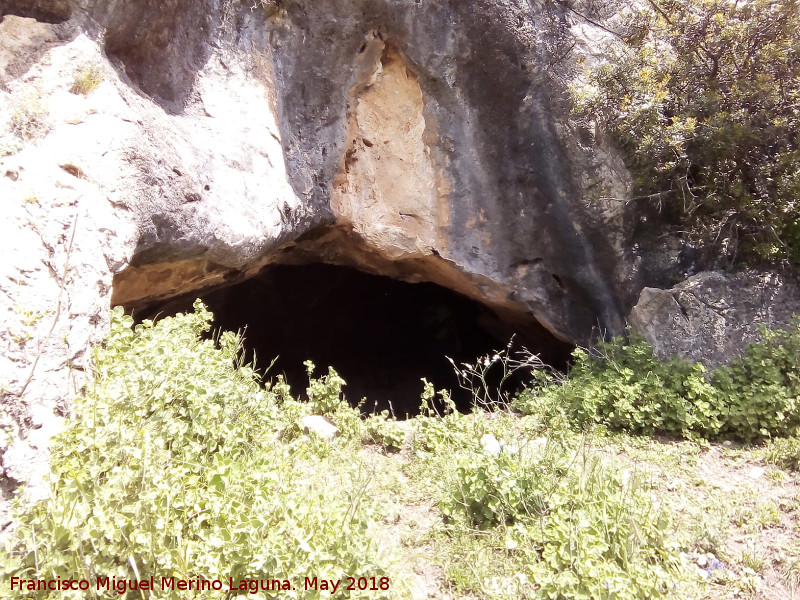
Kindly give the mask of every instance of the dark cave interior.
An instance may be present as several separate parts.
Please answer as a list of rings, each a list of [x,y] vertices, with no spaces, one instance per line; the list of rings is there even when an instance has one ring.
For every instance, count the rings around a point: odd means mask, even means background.
[[[214,327],[226,330],[244,330],[248,361],[255,355],[261,370],[278,358],[267,376],[283,373],[295,394],[303,395],[308,379],[302,362],[311,359],[317,367],[317,377],[332,365],[346,381],[345,396],[353,406],[366,396],[363,412],[390,408],[398,418],[418,414],[423,376],[438,389],[449,389],[460,411],[471,409],[471,395],[460,388],[448,356],[460,364],[505,347],[513,334],[517,345],[540,355],[546,363],[563,370],[573,346],[557,339],[530,316],[525,323],[512,324],[485,305],[433,283],[408,283],[382,276],[368,274],[352,268],[318,263],[300,266],[270,265],[254,277],[237,284],[133,310],[136,320],[188,311],[195,296],[199,296],[215,315]]]

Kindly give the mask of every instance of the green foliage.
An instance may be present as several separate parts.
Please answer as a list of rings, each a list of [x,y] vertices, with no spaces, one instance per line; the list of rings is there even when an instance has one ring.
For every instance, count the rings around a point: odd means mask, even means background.
[[[304,362],[309,379],[309,384],[305,391],[312,414],[328,416],[335,421],[341,433],[350,438],[358,439],[361,434],[362,425],[359,410],[350,406],[343,396],[342,391],[346,383],[333,368],[329,367],[327,374],[318,379],[312,377],[315,367],[314,363],[309,360]]]
[[[309,385],[306,392],[313,413],[329,416],[333,416],[342,405],[343,401],[342,396],[342,389],[346,385],[344,381],[332,367],[328,367],[328,373],[319,379],[312,378],[315,368],[313,361],[308,360],[304,362],[309,379]]]
[[[785,330],[772,330],[762,329],[763,341],[750,345],[743,356],[733,361],[730,366],[716,370],[713,375],[713,383],[720,392],[727,408],[725,423],[722,433],[748,440],[767,437],[793,435],[800,425],[800,319],[795,319],[791,327]]]
[[[635,337],[627,342],[621,339],[599,343],[591,355],[580,348],[573,353],[574,362],[568,379],[562,383],[527,389],[517,398],[516,406],[525,412],[531,412],[535,403],[561,405],[572,420],[580,426],[597,424],[641,434],[668,433],[683,435],[714,435],[720,430],[722,409],[717,391],[706,380],[704,366],[677,359],[667,362],[654,357],[652,349],[644,340]]]
[[[77,399],[69,427],[53,441],[51,497],[32,506],[17,506],[17,527],[0,562],[0,575],[6,583],[10,577],[61,579],[109,577],[132,579],[155,577],[242,579],[289,579],[298,590],[261,592],[261,598],[319,598],[328,593],[302,589],[304,576],[338,578],[348,574],[383,577],[370,532],[375,509],[365,492],[369,480],[346,447],[340,452],[330,444],[327,456],[316,455],[314,442],[301,437],[282,441],[279,431],[289,428],[301,405],[286,397],[284,388],[261,387],[253,370],[242,363],[239,337],[225,332],[215,342],[201,337],[210,327],[211,315],[198,300],[194,312],[132,327],[132,319],[115,308],[108,343],[94,352],[95,377],[85,397]],[[35,598],[84,598],[83,592],[36,593]],[[323,382],[310,383],[316,391],[343,385],[333,375]],[[386,597],[389,591],[354,592],[352,597]],[[182,599],[186,593],[175,590],[157,597]],[[196,598],[219,598],[219,592],[197,592]],[[307,470],[330,476],[308,478]]]
[[[78,94],[86,96],[96,89],[103,81],[103,74],[98,64],[90,63],[81,67],[75,75],[70,91],[74,94]]]
[[[437,552],[456,588],[485,598],[657,598],[682,597],[688,574],[681,564],[679,543],[666,512],[652,501],[644,473],[629,473],[603,457],[576,435],[548,429],[544,439],[538,420],[527,417],[521,419],[509,413],[484,413],[479,410],[470,415],[455,414],[442,418],[419,417],[414,420],[415,431],[412,443],[415,470],[410,476],[423,478],[438,499],[445,522]],[[494,435],[504,449],[497,455],[487,452],[479,441],[486,433]]]
[[[646,485],[634,477],[626,481],[614,469],[604,465],[598,457],[577,459],[564,449],[545,448],[538,453],[474,457],[459,463],[453,501],[444,510],[458,526],[459,512],[467,519],[467,526],[483,529],[500,528],[506,552],[515,556],[524,577],[536,591],[536,597],[567,598],[655,598],[666,597],[685,574],[681,572],[678,547],[670,539],[671,527],[665,513],[652,505]],[[525,594],[525,586],[520,586],[521,596],[534,596],[532,590]]]
[[[800,7],[797,0],[755,0],[748,2],[729,2],[722,0],[649,0],[622,11],[622,42],[609,45],[606,60],[590,69],[586,83],[572,89],[577,113],[611,131],[626,152],[640,199],[649,199],[677,210],[693,235],[706,243],[717,243],[734,258],[739,250],[759,258],[800,261],[800,47],[796,41],[800,23]]]
[[[503,524],[513,524],[528,517],[539,517],[547,513],[546,499],[549,495],[553,469],[563,474],[568,466],[552,461],[534,460],[533,464],[521,464],[518,457],[503,453],[495,457],[482,452],[456,465],[456,476],[460,485],[443,509],[444,514],[453,518],[463,513],[470,525],[479,529],[486,529]],[[535,464],[538,469],[528,469]]]
[[[800,471],[800,437],[795,436],[787,438],[769,440],[763,450],[763,458],[768,462],[782,468],[793,471]]]
[[[445,415],[451,415],[457,412],[455,403],[447,390],[442,390],[436,391],[434,385],[424,378],[422,379],[423,387],[423,391],[421,395],[420,414],[429,417]]]
[[[377,444],[381,444],[385,450],[393,452],[399,451],[402,447],[405,441],[406,435],[406,431],[402,424],[389,417],[388,411],[382,411],[380,414],[372,415],[366,420],[365,425],[367,439]]]
[[[691,435],[762,435],[767,428],[792,429],[796,412],[787,404],[784,416],[762,415],[769,393],[792,397],[800,339],[800,322],[787,332],[770,332],[739,361],[711,375],[695,364],[659,362],[641,340],[601,344],[592,355],[580,352],[568,380],[546,369],[533,370],[533,387],[515,400],[533,416],[521,416],[506,409],[501,390],[490,390],[486,369],[538,365],[528,357],[495,355],[462,370],[462,383],[479,387],[473,414],[458,413],[449,395],[423,380],[421,416],[399,423],[386,412],[365,419],[343,399],[344,381],[332,368],[316,379],[309,361],[308,402],[294,401],[284,380],[262,386],[253,368],[242,363],[241,340],[228,332],[209,338],[211,315],[199,301],[192,313],[132,327],[132,320],[115,309],[108,341],[93,353],[94,377],[84,397],[77,399],[68,428],[53,441],[51,497],[31,504],[17,501],[14,530],[0,559],[0,579],[147,578],[288,579],[298,589],[262,592],[254,598],[320,598],[330,594],[303,589],[304,577],[391,576],[391,589],[339,592],[335,597],[406,597],[403,580],[421,557],[436,556],[444,585],[460,595],[494,600],[614,598],[624,600],[704,597],[694,557],[698,548],[721,555],[731,522],[754,530],[778,526],[780,503],[736,503],[720,490],[719,501],[681,495],[701,484],[699,479],[682,488],[678,480],[697,473],[697,459],[707,443],[657,444],[625,435],[598,435],[603,445],[589,443],[598,423],[639,432],[671,431]],[[342,435],[332,440],[303,435],[297,421],[311,412],[334,419]],[[796,468],[797,442],[769,442],[762,456]],[[374,541],[397,538],[405,573],[400,576]],[[391,457],[359,452],[366,439],[402,453]],[[84,592],[18,593],[27,598],[84,598]],[[0,444],[11,442],[16,425],[0,422]],[[703,519],[687,518],[687,503],[701,508]],[[199,600],[237,595],[192,591]],[[187,593],[176,590],[149,596],[181,599]],[[755,424],[743,418],[748,406],[757,414]],[[677,461],[685,471],[657,471]],[[579,434],[572,424],[586,425],[591,434]],[[482,404],[502,409],[487,412]]]
[[[664,361],[654,356],[652,349],[644,340],[634,337],[629,341],[621,339],[600,343],[591,354],[579,349],[573,354],[574,362],[568,379],[562,382],[552,382],[525,390],[516,398],[516,407],[529,414],[539,412],[542,406],[557,406],[578,426],[601,424],[613,429],[648,435],[662,433],[690,437],[732,437],[748,441],[773,436],[792,435],[800,426],[800,376],[798,372],[800,357],[800,320],[796,320],[788,330],[762,331],[763,341],[750,345],[742,357],[708,374],[701,364],[678,359]]]

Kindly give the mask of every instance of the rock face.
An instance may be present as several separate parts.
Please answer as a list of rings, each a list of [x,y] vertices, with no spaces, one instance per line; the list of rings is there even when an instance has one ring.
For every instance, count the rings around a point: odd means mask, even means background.
[[[292,100],[283,106],[284,139],[288,169],[296,190],[333,209],[337,222],[315,240],[302,240],[291,250],[307,258],[311,255],[411,280],[428,279],[508,309],[531,312],[561,338],[576,339],[594,328],[620,330],[631,267],[613,248],[626,233],[619,203],[589,202],[589,197],[625,197],[625,170],[576,131],[556,64],[571,42],[567,14],[531,7],[530,2],[361,2],[327,1],[312,3],[281,2],[275,36],[276,78]]]
[[[139,0],[0,0],[0,191],[5,217],[1,225],[0,310],[5,315],[0,344],[2,458],[6,477],[19,481],[43,470],[42,447],[84,382],[86,348],[105,334],[110,305],[134,306],[248,278],[269,263],[330,262],[410,281],[432,281],[461,292],[515,318],[535,318],[559,338],[578,343],[596,332],[621,333],[625,315],[645,284],[658,284],[670,268],[653,267],[637,248],[644,216],[625,203],[629,179],[616,152],[571,119],[566,90],[578,64],[604,34],[561,5],[514,0],[451,2],[440,0]],[[91,72],[100,75],[99,87],[84,94],[74,93]]]
[[[676,355],[712,366],[720,365],[741,354],[748,344],[759,339],[759,327],[779,328],[787,326],[795,314],[800,315],[800,286],[797,281],[775,273],[744,272],[735,274],[716,272],[704,272],[692,277],[671,289],[645,288],[631,314],[630,321],[633,328],[642,334],[658,355],[665,357]]]

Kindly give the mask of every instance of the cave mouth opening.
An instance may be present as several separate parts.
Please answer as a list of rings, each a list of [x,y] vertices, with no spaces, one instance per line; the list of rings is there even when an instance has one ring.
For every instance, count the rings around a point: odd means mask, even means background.
[[[525,347],[556,369],[564,369],[574,346],[557,339],[530,315],[526,321],[505,317],[481,303],[434,283],[409,283],[343,266],[316,263],[303,265],[268,265],[257,275],[239,283],[153,305],[134,313],[137,320],[157,315],[165,316],[189,309],[195,296],[199,296],[214,314],[214,328],[244,332],[244,344],[248,361],[256,357],[256,367],[262,371],[277,358],[267,376],[284,375],[294,394],[302,396],[309,381],[303,363],[309,359],[317,366],[317,377],[331,366],[346,380],[345,397],[354,406],[366,398],[361,410],[368,413],[389,409],[398,419],[418,414],[424,377],[438,389],[449,389],[458,409],[465,412],[472,408],[473,395],[459,387],[455,371],[446,356],[461,364],[506,347],[513,334],[516,346]],[[518,386],[523,382],[513,381],[508,384]]]

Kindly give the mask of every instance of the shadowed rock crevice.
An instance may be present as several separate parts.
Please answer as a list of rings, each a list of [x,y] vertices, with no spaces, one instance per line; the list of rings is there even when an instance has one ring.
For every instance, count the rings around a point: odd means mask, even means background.
[[[302,393],[308,381],[302,362],[311,359],[320,370],[332,365],[348,383],[344,394],[353,405],[366,396],[365,410],[392,408],[399,417],[418,412],[423,376],[438,388],[450,389],[461,410],[470,409],[470,395],[460,389],[447,355],[457,362],[466,362],[505,347],[513,334],[516,342],[558,367],[564,367],[572,346],[558,340],[531,318],[510,323],[511,315],[497,313],[489,307],[443,287],[430,283],[411,284],[345,267],[320,264],[296,266],[271,265],[249,280],[201,295],[215,315],[215,326],[228,330],[243,330],[249,359],[255,355],[262,370],[278,355],[270,375],[284,374],[295,393]],[[171,314],[191,307],[190,296],[133,313],[139,318],[157,314]]]

